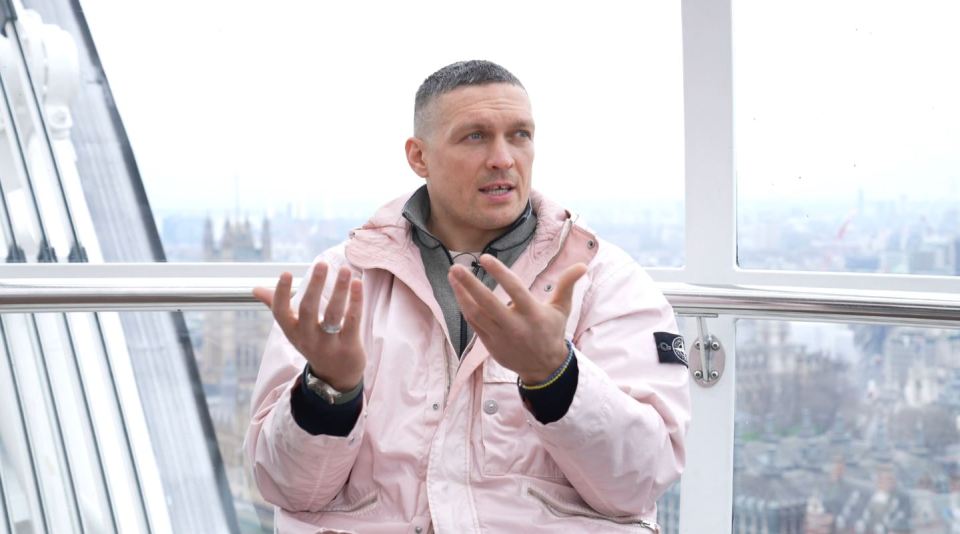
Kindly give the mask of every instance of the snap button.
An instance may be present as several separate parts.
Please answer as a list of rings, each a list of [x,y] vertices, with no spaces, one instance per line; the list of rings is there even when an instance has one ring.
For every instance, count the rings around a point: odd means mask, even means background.
[[[438,411],[440,407],[439,403],[433,403],[432,405],[432,409],[436,411],[437,409]]]
[[[587,245],[589,249],[593,249],[596,245],[596,242],[593,240],[591,239],[587,241]]]
[[[416,534],[420,534],[423,532],[423,528],[419,526],[416,526],[414,530]]]
[[[553,287],[553,285],[551,284],[547,284],[544,288],[545,291],[548,292],[552,291]]]
[[[498,403],[494,400],[486,400],[483,405],[483,410],[486,414],[491,415],[495,414],[498,410]]]

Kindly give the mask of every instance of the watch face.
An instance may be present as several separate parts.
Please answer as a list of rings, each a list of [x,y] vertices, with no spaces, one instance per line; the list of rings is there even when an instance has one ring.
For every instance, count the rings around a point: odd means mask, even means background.
[[[337,400],[341,397],[342,393],[336,390],[328,384],[320,382],[321,392],[321,396],[327,401],[332,404],[335,404]]]
[[[329,403],[334,404],[342,395],[342,393],[313,375],[307,369],[306,376],[306,384],[307,388]]]

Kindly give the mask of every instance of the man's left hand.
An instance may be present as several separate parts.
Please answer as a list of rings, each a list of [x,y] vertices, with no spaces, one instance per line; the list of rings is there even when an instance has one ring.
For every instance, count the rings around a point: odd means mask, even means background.
[[[569,267],[561,274],[550,299],[540,303],[522,282],[518,276],[493,256],[485,254],[480,257],[480,265],[492,276],[511,298],[511,302],[504,304],[463,265],[455,265],[450,268],[448,278],[465,319],[476,332],[494,359],[504,367],[516,372],[525,384],[537,384],[544,381],[564,363],[568,352],[565,340],[565,326],[571,309],[574,283],[587,271],[586,265],[579,263]]]

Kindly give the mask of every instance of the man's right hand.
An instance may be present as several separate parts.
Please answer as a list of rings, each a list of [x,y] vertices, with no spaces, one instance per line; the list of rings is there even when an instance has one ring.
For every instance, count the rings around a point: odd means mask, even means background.
[[[366,358],[360,335],[360,326],[362,311],[362,280],[351,278],[351,271],[343,266],[338,273],[333,292],[322,316],[318,316],[321,296],[329,267],[325,262],[317,262],[312,273],[296,314],[290,307],[292,276],[289,272],[282,273],[273,293],[268,288],[258,287],[253,290],[253,296],[272,310],[273,315],[288,340],[308,361],[312,374],[339,391],[347,391],[356,387],[362,380]],[[333,334],[324,330],[335,330],[342,323],[342,330]]]

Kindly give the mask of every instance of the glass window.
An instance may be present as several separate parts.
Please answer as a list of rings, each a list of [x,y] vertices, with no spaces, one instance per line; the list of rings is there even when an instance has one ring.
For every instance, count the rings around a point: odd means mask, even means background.
[[[956,30],[960,4],[948,1],[926,0],[908,3],[861,0],[840,2],[736,0],[733,9],[735,154],[738,197],[738,263],[746,268],[960,275],[960,98],[960,77],[955,75],[956,51],[960,49],[960,34]]]
[[[734,465],[734,532],[896,532],[901,533],[954,532],[960,525],[960,361],[960,332],[955,330],[875,324],[827,324],[752,320],[737,322],[735,442]]]
[[[678,266],[683,262],[682,66],[679,4],[606,1],[586,7],[582,3],[553,2],[549,6],[500,0],[486,3],[481,8],[442,1],[321,3],[289,0],[271,3],[268,9],[241,7],[234,2],[181,2],[139,5],[83,0],[84,9],[132,145],[168,260],[177,261],[309,261],[321,250],[344,239],[349,229],[365,221],[378,206],[421,185],[404,160],[403,142],[411,133],[414,92],[425,77],[441,66],[463,58],[486,58],[502,63],[522,79],[531,95],[537,121],[537,157],[534,185],[582,215],[587,224],[647,265]]]

